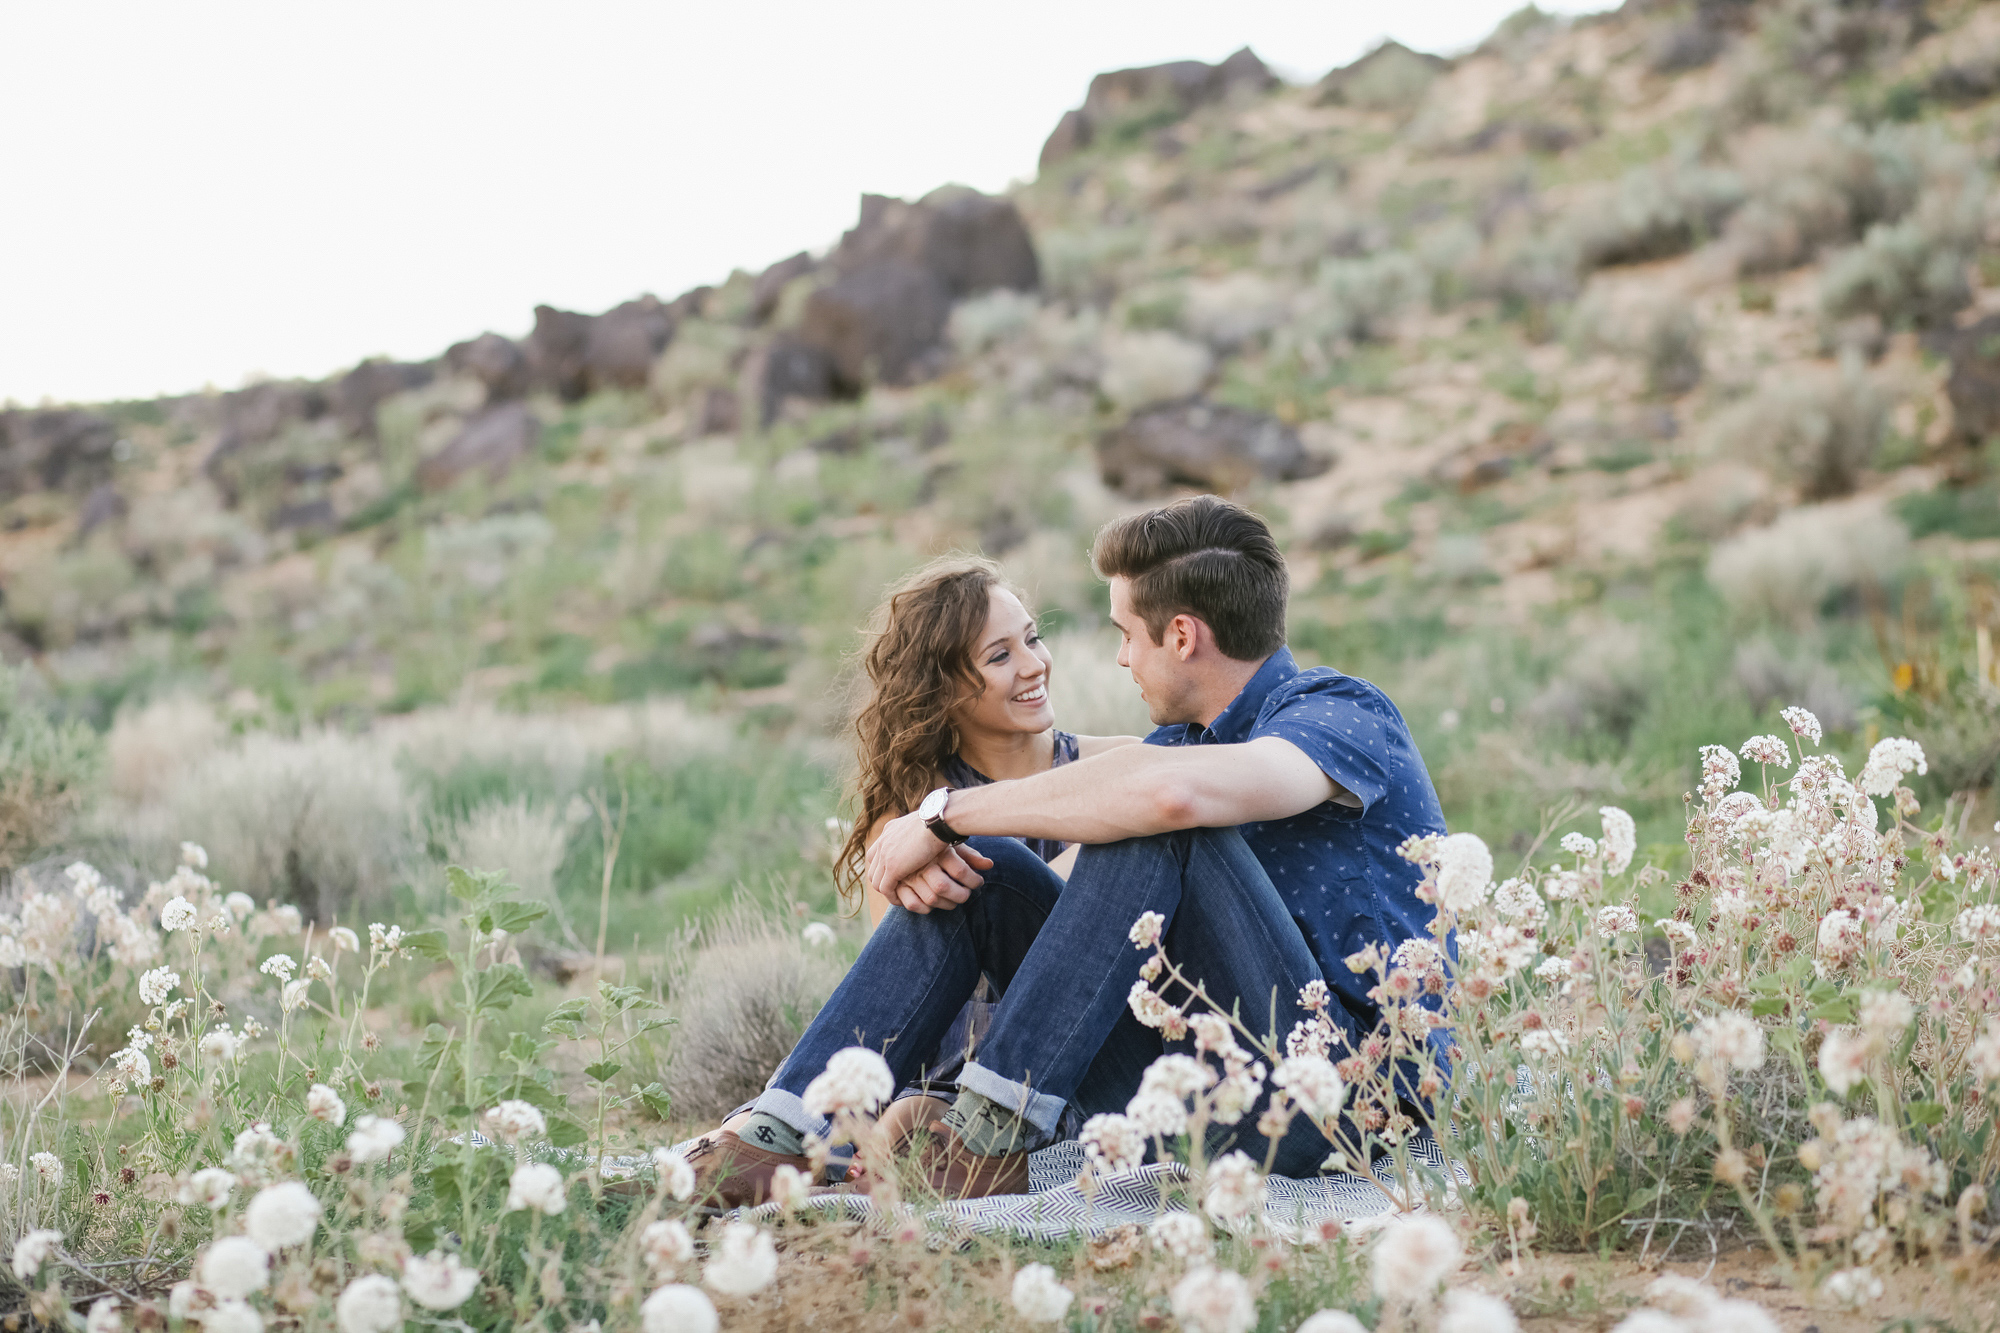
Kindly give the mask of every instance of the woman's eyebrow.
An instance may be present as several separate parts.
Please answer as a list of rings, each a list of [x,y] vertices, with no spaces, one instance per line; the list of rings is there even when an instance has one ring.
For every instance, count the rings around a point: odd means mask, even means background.
[[[1034,632],[1035,627],[1032,621],[1023,629],[1013,633],[1000,635],[986,645],[982,652],[988,652],[1006,643],[1017,634],[1022,635]]]

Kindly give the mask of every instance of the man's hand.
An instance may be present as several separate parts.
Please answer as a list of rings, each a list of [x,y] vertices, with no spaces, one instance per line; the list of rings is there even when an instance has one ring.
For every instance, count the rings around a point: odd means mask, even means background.
[[[923,915],[931,910],[950,910],[969,898],[971,890],[984,883],[979,871],[992,867],[992,861],[967,846],[946,847],[913,812],[888,822],[866,853],[865,876],[869,889],[883,896],[887,901]]]

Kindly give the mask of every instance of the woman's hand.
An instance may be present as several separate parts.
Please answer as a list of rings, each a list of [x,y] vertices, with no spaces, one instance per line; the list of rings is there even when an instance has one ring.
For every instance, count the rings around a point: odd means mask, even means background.
[[[913,812],[888,822],[866,852],[865,875],[869,888],[890,902],[922,915],[935,910],[950,910],[969,898],[971,890],[984,883],[980,871],[991,867],[992,861],[967,846],[946,847]]]

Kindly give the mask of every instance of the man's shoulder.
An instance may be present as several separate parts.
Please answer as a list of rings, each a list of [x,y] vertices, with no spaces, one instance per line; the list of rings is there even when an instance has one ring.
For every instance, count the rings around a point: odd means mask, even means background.
[[[1272,690],[1260,711],[1267,717],[1282,708],[1305,701],[1322,700],[1400,717],[1393,703],[1380,688],[1364,678],[1348,675],[1326,666],[1315,666],[1301,670]]]

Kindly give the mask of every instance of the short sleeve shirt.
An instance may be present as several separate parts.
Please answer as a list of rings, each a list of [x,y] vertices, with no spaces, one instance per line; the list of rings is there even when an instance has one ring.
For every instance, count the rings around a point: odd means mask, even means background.
[[[1327,983],[1367,1030],[1379,1013],[1365,993],[1377,982],[1372,974],[1356,975],[1343,964],[1346,957],[1377,942],[1392,950],[1405,939],[1427,935],[1436,909],[1415,896],[1423,872],[1396,853],[1407,837],[1445,831],[1441,808],[1425,764],[1398,709],[1375,684],[1322,667],[1301,670],[1287,648],[1278,650],[1209,726],[1177,724],[1159,728],[1145,739],[1150,745],[1239,744],[1270,735],[1290,742],[1361,803],[1358,808],[1331,801],[1287,819],[1241,825],[1240,832],[1270,878],[1319,963]]]

